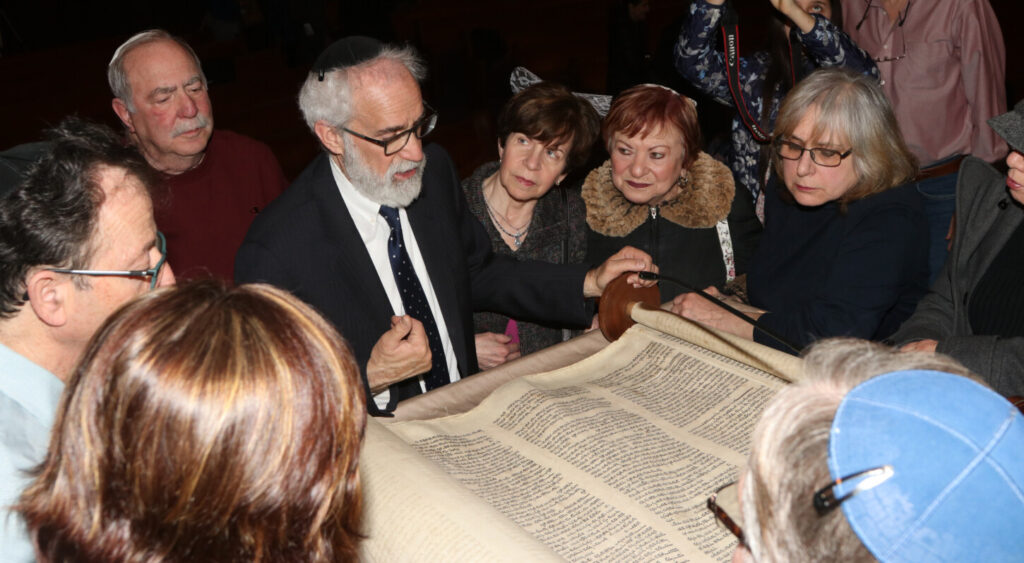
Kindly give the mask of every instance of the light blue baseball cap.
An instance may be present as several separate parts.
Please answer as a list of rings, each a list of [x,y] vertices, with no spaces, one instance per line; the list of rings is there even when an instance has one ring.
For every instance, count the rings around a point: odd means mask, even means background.
[[[1018,409],[997,393],[967,378],[937,371],[918,370],[887,373],[856,386],[841,402],[831,427],[828,462],[834,480],[877,467],[891,466],[893,475],[880,484],[851,496],[840,505],[850,525],[867,549],[881,562],[964,561],[1021,561],[1024,556],[1024,417]],[[832,490],[838,499],[855,488],[858,482],[853,480],[836,485]]]

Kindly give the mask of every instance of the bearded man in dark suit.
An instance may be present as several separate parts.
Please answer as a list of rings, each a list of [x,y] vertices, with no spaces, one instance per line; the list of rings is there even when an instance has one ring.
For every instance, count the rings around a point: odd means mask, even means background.
[[[380,415],[392,411],[399,401],[478,372],[473,339],[472,311],[497,311],[518,319],[569,327],[589,326],[593,311],[584,299],[599,296],[605,285],[623,272],[653,269],[649,255],[629,247],[596,268],[518,261],[493,254],[485,230],[467,209],[452,162],[442,147],[420,143],[436,124],[437,116],[421,96],[419,83],[426,68],[410,47],[396,48],[366,37],[351,37],[337,41],[320,55],[300,92],[299,103],[306,121],[325,149],[287,190],[256,218],[236,258],[236,282],[267,282],[288,290],[321,311],[348,340],[363,371],[369,413]]]

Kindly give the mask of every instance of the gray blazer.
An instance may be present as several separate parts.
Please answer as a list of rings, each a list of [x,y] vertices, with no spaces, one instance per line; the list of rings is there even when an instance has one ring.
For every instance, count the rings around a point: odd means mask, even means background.
[[[968,157],[961,166],[957,182],[956,231],[952,251],[929,293],[919,304],[915,312],[889,340],[899,345],[923,339],[933,339],[938,342],[937,351],[951,356],[985,379],[995,390],[1005,395],[1024,395],[1024,337],[974,336],[969,322],[967,305],[972,292],[1006,242],[1024,218],[1024,210],[1006,193],[1005,176],[980,159]]]

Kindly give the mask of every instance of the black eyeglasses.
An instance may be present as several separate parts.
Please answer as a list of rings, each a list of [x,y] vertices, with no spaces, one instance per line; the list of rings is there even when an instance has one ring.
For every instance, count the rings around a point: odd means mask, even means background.
[[[777,153],[781,158],[789,160],[799,160],[802,156],[804,152],[809,152],[813,162],[819,165],[827,167],[836,167],[840,165],[842,161],[852,153],[852,148],[842,152],[834,149],[826,148],[810,148],[804,147],[794,142],[781,139],[775,140],[775,149]]]
[[[882,57],[873,57],[874,62],[894,62],[906,58],[907,54],[907,50],[905,34],[901,23],[899,26],[898,31],[901,37],[902,49],[902,54],[895,57],[884,56]]]
[[[734,481],[726,484],[715,490],[707,500],[706,505],[709,511],[711,511],[715,518],[717,523],[733,534],[738,540],[741,546],[747,547],[743,530],[739,525],[718,502],[718,498],[726,489],[737,486],[737,482]]]
[[[402,150],[407,144],[412,134],[416,134],[417,138],[421,139],[427,135],[435,128],[438,117],[437,113],[425,102],[423,102],[425,112],[423,116],[414,123],[412,127],[385,139],[378,139],[372,138],[343,127],[342,130],[359,138],[370,142],[383,148],[386,156],[390,156]]]
[[[908,0],[905,10],[899,16],[897,23],[901,37],[902,47],[902,54],[895,57],[873,57],[874,62],[894,62],[906,58],[907,54],[905,35],[903,28],[907,18],[911,4],[911,0]],[[857,25],[855,27],[858,31],[865,21],[873,3],[869,1],[866,9]]]
[[[867,4],[866,8],[861,18],[857,24],[856,23],[855,29],[859,31],[863,24],[866,20],[868,14],[873,4],[873,2],[869,0]],[[911,2],[912,1],[908,0],[907,4],[904,11],[900,16],[897,22],[898,27],[902,27],[907,19]]]
[[[150,289],[154,289],[158,283],[160,270],[166,261],[166,243],[164,235],[158,231],[156,241],[156,246],[160,253],[160,259],[154,267],[146,270],[95,270],[73,269],[48,268],[47,271],[66,274],[92,276],[150,277]]]

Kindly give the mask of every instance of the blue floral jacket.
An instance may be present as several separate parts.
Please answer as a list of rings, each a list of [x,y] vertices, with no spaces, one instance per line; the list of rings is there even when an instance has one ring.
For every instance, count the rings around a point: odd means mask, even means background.
[[[729,90],[723,54],[712,45],[722,14],[722,7],[712,5],[703,0],[694,0],[690,8],[690,17],[684,24],[674,51],[677,70],[690,82],[722,104],[733,105],[733,100]],[[794,27],[790,37],[803,46],[806,56],[802,75],[821,67],[843,66],[878,79],[879,72],[872,58],[855,44],[849,36],[824,17],[815,14],[815,27],[806,34]],[[742,59],[739,66],[740,82],[750,115],[760,119],[765,99],[771,104],[769,129],[773,127],[781,101],[786,93],[780,83],[768,97],[764,91],[764,83],[771,56],[766,52],[757,52]],[[762,221],[760,195],[762,182],[758,177],[760,158],[760,146],[737,116],[732,122],[732,153],[729,164],[739,183],[750,191],[758,206],[758,213]]]

